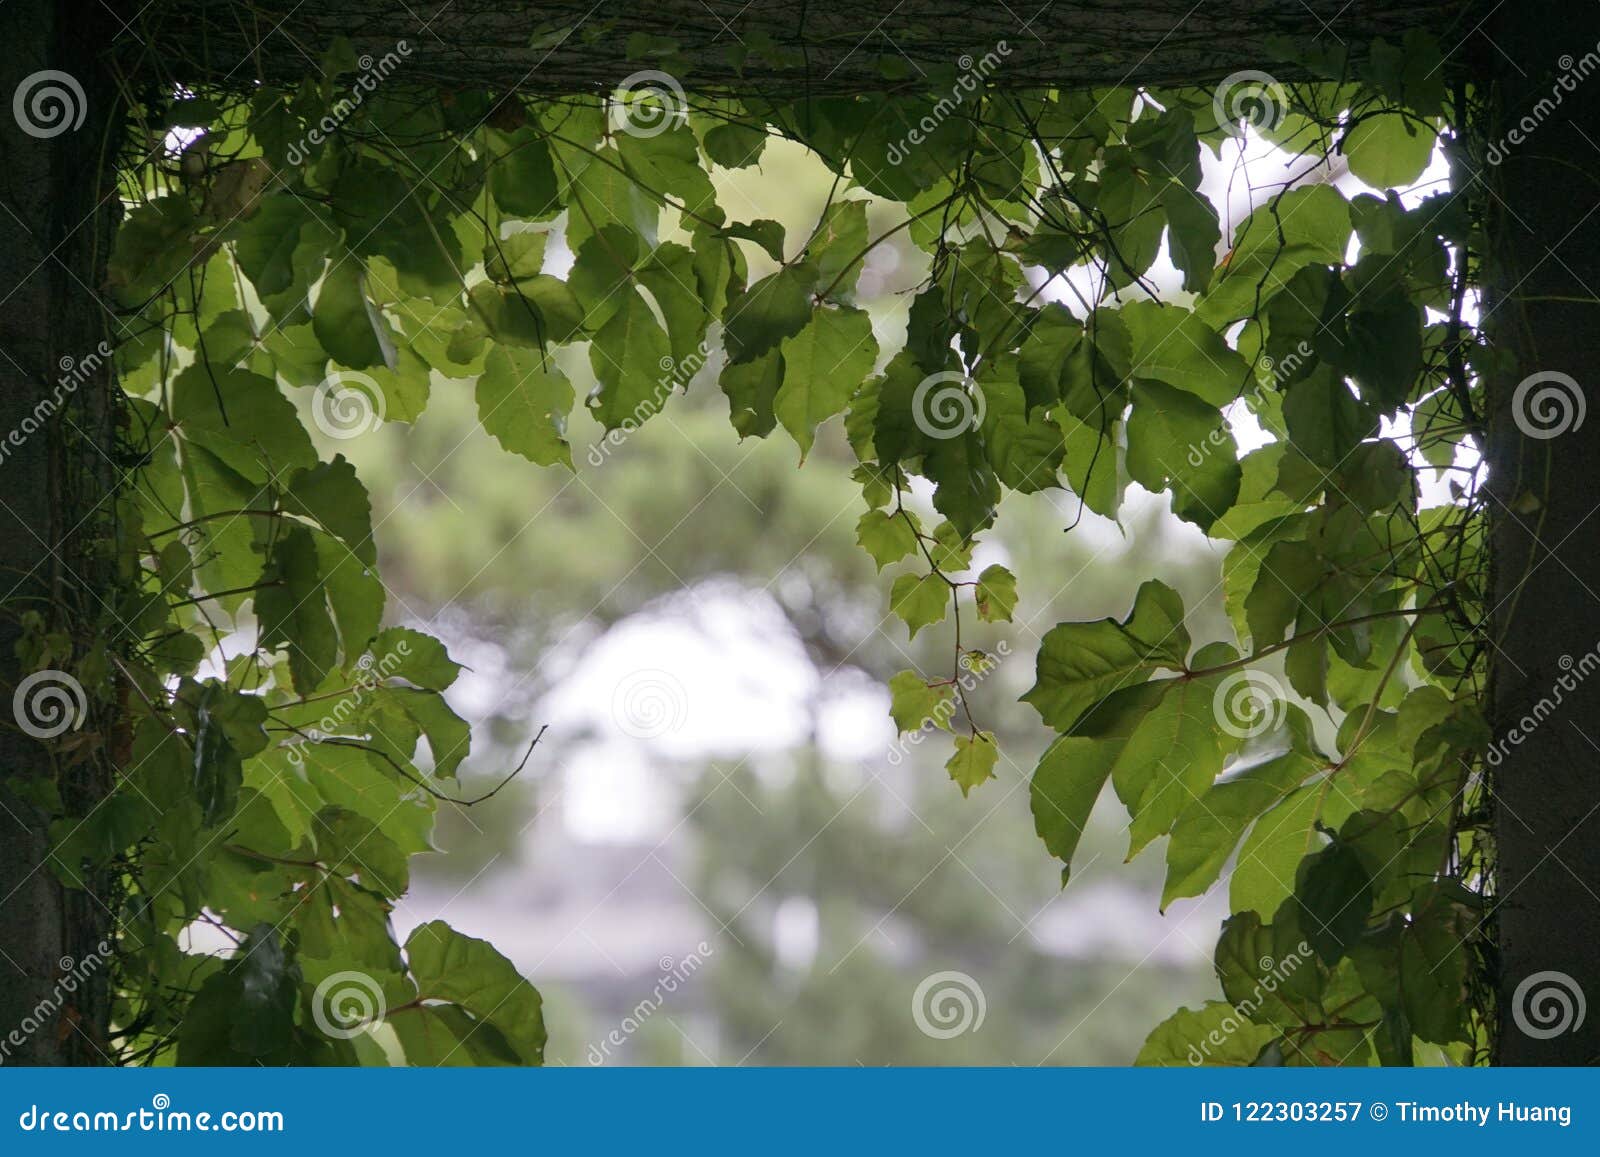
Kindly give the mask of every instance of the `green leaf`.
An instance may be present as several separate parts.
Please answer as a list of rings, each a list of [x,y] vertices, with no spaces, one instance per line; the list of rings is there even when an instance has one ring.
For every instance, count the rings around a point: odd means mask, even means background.
[[[493,237],[484,245],[483,256],[485,275],[498,284],[510,285],[539,276],[543,268],[550,232],[526,230],[514,233],[503,239]]]
[[[1230,907],[1236,912],[1273,913],[1292,893],[1295,874],[1302,859],[1318,850],[1326,840],[1316,831],[1316,823],[1321,817],[1328,786],[1320,779],[1301,786],[1266,811],[1254,825],[1240,848],[1234,871],[1230,879]]]
[[[1235,504],[1242,478],[1235,441],[1218,409],[1186,392],[1155,382],[1135,381],[1133,388],[1134,407],[1126,425],[1128,443],[1126,462],[1129,477],[1157,494],[1169,487],[1173,490],[1173,513],[1206,531]]]
[[[341,365],[353,369],[361,369],[384,364],[386,360],[379,334],[376,308],[367,299],[361,265],[353,256],[335,257],[318,289],[312,315],[312,326],[317,339],[332,358]]]
[[[376,564],[376,550],[372,536],[370,500],[353,467],[342,455],[336,455],[333,461],[298,471],[292,478],[281,500],[285,509],[310,516],[344,543],[360,562],[369,566]]]
[[[115,244],[107,264],[106,277],[113,296],[125,305],[137,306],[154,296],[180,275],[195,257],[192,234],[198,226],[193,208],[186,197],[174,195],[157,198],[133,207],[117,232]]]
[[[936,484],[932,504],[962,536],[971,536],[994,521],[1001,492],[981,436],[970,430],[958,436],[932,440],[924,458],[923,473]]]
[[[1311,948],[1286,906],[1268,926],[1255,911],[1236,912],[1225,921],[1214,954],[1214,966],[1225,997],[1255,1022],[1287,1027],[1320,1022],[1323,982]]]
[[[1124,621],[1108,618],[1093,622],[1069,622],[1056,625],[1045,636],[1039,649],[1036,684],[1021,698],[1035,707],[1046,723],[1058,731],[1067,732],[1081,717],[1116,691],[1145,682],[1158,668],[1182,669],[1189,650],[1189,636],[1185,628],[1182,600],[1175,590],[1154,579],[1139,586],[1131,613]]]
[[[761,157],[767,138],[765,131],[761,128],[734,121],[724,121],[707,130],[702,140],[707,155],[713,163],[725,168],[744,168],[757,163]]]
[[[668,242],[658,246],[637,269],[635,276],[650,294],[665,321],[675,363],[671,370],[672,379],[685,388],[705,361],[708,351],[704,344],[706,329],[712,319],[696,274],[696,254],[684,246]]]
[[[286,1064],[290,1060],[295,1028],[295,1012],[298,1005],[299,970],[285,952],[276,929],[263,923],[252,930],[225,969],[206,980],[187,1008],[179,1034],[177,1058],[180,1065],[219,1065]]]
[[[1163,189],[1162,200],[1168,220],[1168,243],[1173,264],[1184,274],[1183,287],[1185,292],[1204,293],[1211,283],[1217,262],[1217,248],[1222,238],[1216,210],[1208,199],[1178,184],[1172,184]]]
[[[1334,187],[1321,183],[1289,191],[1270,199],[1241,223],[1234,233],[1233,248],[1205,297],[1197,304],[1196,312],[1205,322],[1220,326],[1249,316],[1283,289],[1307,265],[1341,265],[1352,230],[1348,203]]]
[[[880,571],[887,565],[900,560],[917,550],[917,517],[909,511],[891,512],[874,509],[864,514],[857,524],[857,541],[871,555]]]
[[[808,245],[807,256],[817,267],[817,292],[847,300],[851,297],[863,267],[861,259],[867,248],[867,203],[861,200],[835,201],[825,210],[816,235]]]
[[[1288,708],[1292,746],[1288,751],[1217,783],[1184,808],[1172,828],[1166,854],[1167,871],[1161,902],[1163,910],[1177,898],[1202,895],[1216,880],[1250,823],[1325,766],[1327,761],[1314,749],[1308,717],[1297,706]]]
[[[716,236],[742,239],[754,242],[776,263],[782,264],[784,260],[785,227],[779,222],[768,219],[757,219],[747,223],[737,222],[724,226],[716,232]]]
[[[812,447],[816,425],[843,411],[876,360],[877,348],[868,314],[857,309],[824,307],[817,309],[800,333],[783,341],[780,348],[784,366],[784,380],[773,400],[774,414],[800,445],[803,459]]]
[[[783,382],[785,371],[783,358],[776,348],[753,361],[744,363],[728,362],[720,375],[719,384],[730,403],[730,422],[741,439],[752,436],[763,437],[775,428],[777,419],[773,411],[774,399]]]
[[[1017,604],[1017,579],[1001,564],[992,564],[979,574],[975,597],[979,618],[988,622],[1010,622]]]
[[[921,628],[943,621],[950,601],[950,590],[945,579],[937,574],[920,575],[906,574],[898,577],[892,586],[890,599],[891,611],[907,623],[912,639]]]
[[[1284,418],[1295,445],[1309,460],[1325,468],[1337,468],[1360,441],[1377,434],[1379,422],[1368,406],[1353,395],[1341,376],[1329,366],[1322,365],[1308,377],[1291,385],[1283,405]]]
[[[1310,545],[1299,540],[1273,543],[1262,559],[1259,576],[1243,602],[1253,647],[1258,649],[1282,642],[1288,627],[1296,622],[1304,604],[1304,596],[1315,589],[1323,578],[1323,564]]]
[[[1476,929],[1471,914],[1449,901],[1441,883],[1416,907],[1414,917],[1403,933],[1399,965],[1399,981],[1405,1013],[1413,1032],[1421,1039],[1440,1044],[1450,1044],[1460,1040],[1464,1014],[1470,1006],[1468,988],[1473,966],[1469,954],[1469,941]]]
[[[516,1066],[525,1063],[497,1026],[474,1019],[458,1006],[444,1004],[434,1004],[407,1008],[404,1014],[390,1022],[409,1065],[418,1068],[476,1066]]]
[[[545,466],[561,463],[572,469],[571,448],[563,436],[574,397],[572,385],[553,364],[534,351],[498,345],[491,349],[475,389],[480,423],[506,450],[519,454],[536,464]]]
[[[1137,378],[1154,379],[1188,392],[1219,408],[1235,400],[1254,379],[1243,358],[1227,345],[1222,335],[1184,307],[1148,301],[1133,301],[1119,311],[1132,340],[1132,372]]]
[[[1335,838],[1329,845],[1299,864],[1295,893],[1299,906],[1300,925],[1306,937],[1324,963],[1331,966],[1341,959],[1364,931],[1373,900],[1372,881],[1358,852],[1343,839]]]
[[[809,263],[800,263],[788,267],[758,282],[729,302],[723,318],[725,343],[731,362],[750,362],[774,349],[785,339],[800,333],[810,319],[812,311],[811,292],[816,280],[816,267]]]
[[[1221,1001],[1207,1001],[1198,1011],[1183,1007],[1154,1029],[1147,1038],[1134,1063],[1140,1066],[1197,1066],[1206,1065],[1248,1067],[1256,1063],[1256,1058],[1278,1035],[1277,1029],[1251,1021],[1231,1004]]]
[[[1118,449],[1111,438],[1102,433],[1098,425],[1081,420],[1063,408],[1055,411],[1053,415],[1063,435],[1063,472],[1072,490],[1090,510],[1109,518],[1115,518],[1119,509],[1123,487],[1118,471]]]
[[[213,826],[232,812],[242,781],[241,751],[235,744],[225,716],[232,697],[216,683],[207,682],[195,707],[195,728],[192,766],[194,795],[200,806],[202,821],[207,828]],[[259,719],[254,730],[261,732]]]
[[[445,1001],[457,1006],[477,1025],[497,1030],[523,1065],[542,1064],[546,1037],[540,994],[516,970],[510,962],[485,941],[463,935],[439,920],[415,928],[405,943],[405,954],[421,1000]]]
[[[348,670],[366,650],[381,623],[385,602],[386,591],[373,566],[363,564],[345,544],[329,535],[315,534],[319,565],[333,618],[338,629],[344,668]]]
[[[908,670],[897,673],[889,682],[891,701],[891,714],[899,733],[923,730],[928,723],[948,730],[950,717],[954,714],[954,689],[948,684],[932,686],[915,671]]]
[[[1073,855],[1090,816],[1122,745],[1100,737],[1061,736],[1057,738],[1043,754],[1030,782],[1030,805],[1037,833],[1050,853],[1063,862],[1062,885],[1067,883]]]
[[[310,531],[297,526],[284,532],[276,543],[261,577],[262,588],[255,595],[255,610],[260,623],[259,645],[267,651],[280,646],[288,652],[290,670],[296,690],[307,696],[318,688],[335,665],[337,654],[337,637],[327,608],[318,554]]]
[[[442,692],[453,683],[462,667],[449,658],[444,644],[432,636],[405,627],[392,627],[383,631],[372,640],[371,650],[380,669],[401,677],[420,687]]]
[[[433,758],[435,775],[442,778],[454,776],[458,767],[470,752],[470,726],[455,713],[437,692],[407,688],[393,688],[390,693],[427,738]]]
[[[669,340],[641,293],[631,288],[622,293],[622,304],[596,335],[589,348],[590,362],[599,384],[587,403],[607,430],[636,427],[661,410],[673,388],[671,372],[674,364]]]
[[[186,438],[201,446],[244,479],[258,483],[267,483],[272,471],[282,473],[293,468],[314,466],[318,457],[292,406],[272,380],[250,372],[233,369],[222,371],[198,362],[179,374],[172,385],[172,419]]]
[[[555,171],[547,145],[527,127],[501,139],[497,154],[489,165],[489,188],[496,202],[508,216],[539,220],[554,215],[560,208]]]
[[[1351,173],[1369,185],[1380,189],[1404,187],[1414,183],[1428,166],[1437,137],[1433,129],[1407,114],[1396,112],[1379,112],[1362,118],[1343,138],[1340,146],[1347,158]]]
[[[952,780],[960,786],[964,797],[969,794],[971,789],[993,777],[998,755],[998,747],[992,735],[983,731],[970,736],[962,735],[955,736],[955,751],[945,766]]]
[[[1017,364],[1014,358],[1006,357],[989,361],[976,386],[985,404],[982,427],[985,450],[1000,482],[1021,493],[1031,493],[1056,486],[1064,448],[1061,433],[1044,412],[1028,413],[1024,392],[1017,379]]]

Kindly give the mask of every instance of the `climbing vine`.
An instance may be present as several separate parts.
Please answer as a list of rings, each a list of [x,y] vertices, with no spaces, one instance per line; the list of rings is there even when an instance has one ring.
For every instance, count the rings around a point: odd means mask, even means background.
[[[129,720],[112,795],[83,813],[61,806],[54,860],[68,885],[92,873],[120,880],[112,1052],[123,1062],[537,1064],[545,1043],[538,993],[490,946],[432,922],[398,944],[388,922],[440,804],[467,805],[454,781],[471,733],[442,696],[460,670],[436,638],[386,622],[368,495],[348,460],[319,457],[304,420],[334,438],[369,423],[414,421],[434,390],[472,390],[483,426],[508,451],[555,470],[576,470],[566,422],[578,400],[557,351],[583,346],[597,385],[582,402],[610,432],[647,422],[709,364],[741,437],[790,437],[804,462],[823,423],[842,418],[863,498],[858,537],[880,568],[901,564],[887,600],[912,633],[952,624],[950,671],[900,673],[889,684],[897,726],[950,731],[949,776],[970,793],[1008,759],[968,698],[991,659],[962,643],[966,621],[1010,622],[1020,592],[1006,568],[971,563],[1007,492],[1064,491],[1077,509],[1115,518],[1128,483],[1170,494],[1173,513],[1229,547],[1223,572],[1229,636],[1199,633],[1175,590],[1145,581],[1120,618],[1056,624],[1040,641],[1029,703],[1056,736],[1031,775],[1031,812],[1065,883],[1080,833],[1107,783],[1127,809],[1130,857],[1166,837],[1164,904],[1227,884],[1231,908],[1214,957],[1222,997],[1157,1026],[1139,1058],[1146,1063],[1474,1063],[1490,1044],[1479,978],[1489,875],[1483,836],[1481,376],[1492,353],[1474,328],[1477,236],[1465,132],[1473,100],[1422,35],[1362,50],[1286,45],[1284,86],[1261,72],[1202,89],[1006,90],[1003,45],[927,77],[890,76],[874,99],[698,91],[666,40],[629,43],[642,69],[620,93],[541,97],[408,86],[404,44],[378,62],[336,43],[299,86],[128,92],[133,132],[121,155],[125,210],[105,286],[127,323],[117,357],[125,473],[114,540],[126,587],[88,654],[38,620],[36,666],[63,664]],[[718,203],[714,173],[756,165],[774,137],[802,143],[837,177],[813,228],[803,235]],[[856,304],[857,281],[877,246],[908,238],[928,262],[901,334]],[[1201,192],[1202,152],[1238,157],[1247,138],[1276,145],[1282,172],[1237,221]],[[223,956],[192,947],[199,924],[239,946]],[[1440,154],[1450,177],[1402,197]],[[1181,277],[1181,292],[1156,292],[1161,261]],[[1379,193],[1341,191],[1344,169]]]

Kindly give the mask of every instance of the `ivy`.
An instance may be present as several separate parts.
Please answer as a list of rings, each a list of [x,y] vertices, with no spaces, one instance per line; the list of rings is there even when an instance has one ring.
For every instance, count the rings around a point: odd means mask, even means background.
[[[107,287],[137,334],[118,350],[129,468],[118,511],[132,639],[107,630],[79,674],[127,705],[119,789],[103,808],[55,820],[62,881],[111,870],[122,881],[115,1047],[121,1060],[193,1063],[538,1063],[545,1043],[539,995],[492,947],[433,922],[398,944],[388,917],[468,750],[471,729],[444,698],[459,669],[436,639],[406,627],[387,628],[367,491],[344,457],[321,458],[300,414],[335,438],[343,425],[414,421],[436,390],[471,389],[482,425],[504,450],[556,471],[576,469],[565,429],[576,399],[557,353],[585,345],[597,385],[584,403],[608,430],[631,429],[662,412],[709,360],[740,437],[788,436],[805,462],[828,426],[843,427],[865,503],[857,537],[889,581],[888,606],[909,630],[953,633],[952,670],[900,672],[889,684],[897,728],[950,732],[949,775],[966,795],[1013,763],[968,701],[982,658],[961,643],[963,621],[1022,624],[1033,597],[1002,564],[971,568],[1009,493],[1069,492],[1064,508],[1115,519],[1128,483],[1171,495],[1173,513],[1228,546],[1224,631],[1152,577],[1114,618],[1056,624],[1042,634],[1029,702],[1053,737],[1029,782],[1037,833],[1068,879],[1080,836],[1107,784],[1129,813],[1130,856],[1166,839],[1163,906],[1216,887],[1230,859],[1229,916],[1215,955],[1223,1000],[1178,1013],[1151,1033],[1142,1063],[1189,1063],[1202,1041],[1206,1063],[1413,1063],[1421,1041],[1456,1063],[1483,1057],[1490,1017],[1472,999],[1485,866],[1479,832],[1481,527],[1473,481],[1424,509],[1416,475],[1475,448],[1483,344],[1460,310],[1475,270],[1471,218],[1457,191],[1404,202],[1386,190],[1413,181],[1466,115],[1417,62],[1439,56],[1418,39],[1375,47],[1353,76],[1295,86],[1274,139],[1299,159],[1242,221],[1200,195],[1201,155],[1237,148],[1206,91],[978,92],[908,146],[939,94],[861,100],[707,93],[660,133],[631,132],[630,108],[600,96],[445,94],[391,78],[328,134],[303,135],[326,116],[349,46],[329,51],[327,82],[189,97],[211,120],[173,156],[129,160]],[[718,203],[716,172],[756,164],[771,137],[796,140],[839,178],[808,235]],[[872,250],[903,233],[927,263],[901,335],[857,301]],[[360,974],[372,1012],[350,1024],[328,1019],[330,983]],[[1349,195],[1314,174],[1335,153],[1382,195]],[[1181,274],[1182,300],[1155,300],[1151,273],[1163,253]],[[237,944],[226,959],[192,948],[197,924]],[[1242,456],[1235,434],[1248,413],[1270,441]],[[1269,1001],[1249,995],[1293,958]],[[574,257],[568,273],[551,258],[557,236]],[[167,123],[154,96],[138,117]]]

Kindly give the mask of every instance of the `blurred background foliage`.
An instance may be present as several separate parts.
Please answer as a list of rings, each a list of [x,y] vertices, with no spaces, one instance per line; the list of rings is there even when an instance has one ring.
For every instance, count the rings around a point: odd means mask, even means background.
[[[1137,579],[1159,577],[1181,591],[1195,621],[1223,632],[1218,549],[1166,512],[1166,501],[1132,488],[1119,525],[1080,509],[1069,491],[1010,497],[976,564],[1002,560],[1018,577],[1021,600],[1012,624],[968,624],[965,639],[1000,660],[972,695],[980,725],[1001,737],[1000,778],[964,798],[942,769],[948,743],[896,744],[884,683],[907,666],[939,679],[952,670],[949,623],[909,638],[854,530],[864,508],[839,423],[828,425],[800,471],[788,438],[738,440],[717,384],[718,352],[654,422],[611,441],[580,406],[569,431],[577,472],[541,468],[501,450],[479,425],[470,386],[436,379],[427,411],[413,427],[394,424],[329,447],[352,458],[370,489],[391,617],[438,632],[470,670],[448,696],[476,730],[466,778],[490,782],[541,724],[551,724],[525,776],[487,805],[441,814],[440,856],[423,857],[395,916],[399,932],[438,916],[502,949],[546,996],[550,1064],[1126,1064],[1173,1005],[1212,995],[1209,956],[1223,905],[1202,899],[1159,915],[1160,858],[1122,865],[1125,820],[1113,801],[1097,810],[1067,888],[1037,842],[1024,784],[1049,736],[1017,697],[1031,682],[1039,635],[1056,621],[1125,614]],[[772,141],[756,168],[719,172],[719,200],[805,235],[828,197],[831,176],[800,148]],[[902,235],[870,258],[859,294],[880,334],[900,329],[926,260]],[[919,981],[945,969],[968,973],[984,993],[982,1026],[946,1040],[920,1032],[910,1008]],[[594,380],[582,353],[561,363],[581,392]],[[873,236],[905,210],[873,202]],[[767,271],[751,246],[752,280]]]

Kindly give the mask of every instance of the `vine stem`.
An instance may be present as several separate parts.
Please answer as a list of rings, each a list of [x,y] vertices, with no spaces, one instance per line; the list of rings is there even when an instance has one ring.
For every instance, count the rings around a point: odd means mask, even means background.
[[[1361,616],[1326,624],[1263,648],[1239,659],[1207,668],[1183,668],[1181,678],[1193,679],[1244,668],[1270,655],[1281,651],[1300,642],[1305,642],[1344,628],[1398,617],[1428,613],[1432,607],[1403,608]]]

